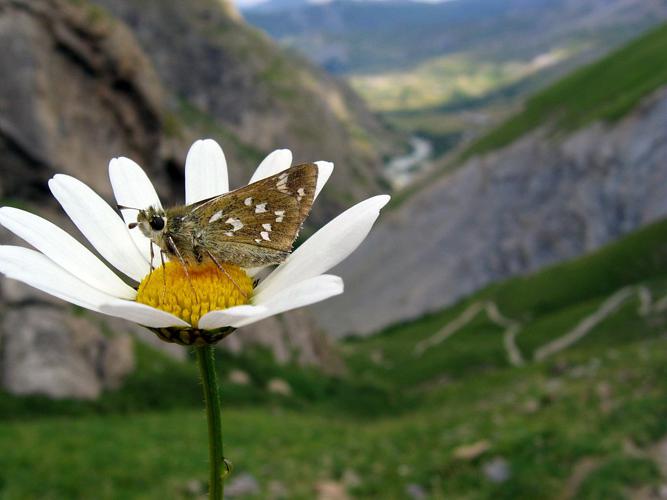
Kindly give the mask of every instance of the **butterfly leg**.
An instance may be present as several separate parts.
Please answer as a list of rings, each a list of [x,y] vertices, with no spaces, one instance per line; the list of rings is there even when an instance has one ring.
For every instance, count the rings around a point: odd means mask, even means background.
[[[165,256],[165,252],[161,249],[160,250],[160,258],[162,267],[163,285],[163,297],[166,293],[166,289],[167,285],[166,280],[165,259],[164,254]]]
[[[248,297],[243,291],[236,281],[232,277],[217,260],[211,253],[211,252],[207,250],[207,253],[210,259],[213,261],[220,271],[222,271],[226,276],[234,285],[245,299],[246,299],[247,301]]]
[[[198,297],[196,290],[191,280],[187,265],[171,236],[170,235],[167,239],[168,244],[171,249],[175,254],[179,260],[183,268],[185,274],[191,287],[195,297]]]
[[[150,269],[149,274],[146,281],[147,285],[149,283],[153,273],[155,269],[153,265],[154,255],[154,250],[152,241],[149,240],[150,250],[149,249],[150,257]]]
[[[148,276],[152,276],[152,274],[155,269],[154,264],[153,266],[154,256],[154,245],[152,241],[150,241],[150,275]]]

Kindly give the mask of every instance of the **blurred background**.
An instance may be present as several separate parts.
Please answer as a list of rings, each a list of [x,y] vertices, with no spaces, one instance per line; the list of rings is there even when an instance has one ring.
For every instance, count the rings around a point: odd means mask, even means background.
[[[47,190],[47,180],[58,171],[78,177],[112,202],[106,164],[113,156],[129,156],[145,167],[164,200],[182,203],[184,155],[195,138],[211,137],[223,144],[233,186],[245,182],[261,159],[274,148],[291,148],[297,161],[331,160],[337,166],[304,231],[309,234],[345,208],[370,195],[389,191],[394,197],[363,247],[334,271],[346,280],[344,296],[242,329],[218,345],[226,455],[236,465],[226,490],[232,498],[579,499],[667,499],[667,178],[667,2],[663,0],[242,0],[0,0],[0,203],[34,211],[78,234]],[[207,475],[206,427],[195,363],[187,349],[161,342],[146,329],[75,308],[11,280],[0,279],[0,499],[204,498]],[[23,244],[2,228],[0,243]]]

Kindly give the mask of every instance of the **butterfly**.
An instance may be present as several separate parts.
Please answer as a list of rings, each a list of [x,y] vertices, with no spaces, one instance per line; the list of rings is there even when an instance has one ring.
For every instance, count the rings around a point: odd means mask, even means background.
[[[318,168],[313,162],[294,166],[279,173],[230,192],[191,204],[165,209],[154,207],[139,210],[136,221],[128,225],[132,229],[136,227],[160,249],[162,254],[181,262],[185,268],[211,261],[221,268],[224,262],[244,268],[258,267],[280,263],[288,256],[303,223],[310,211],[314,200],[318,174]]]

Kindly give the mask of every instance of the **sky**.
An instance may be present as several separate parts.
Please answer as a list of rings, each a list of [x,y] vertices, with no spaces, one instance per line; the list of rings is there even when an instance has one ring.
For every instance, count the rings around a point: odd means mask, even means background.
[[[271,0],[231,0],[241,9],[248,8],[254,6],[264,3]],[[449,1],[455,1],[453,0],[412,0],[417,2],[438,3]],[[304,0],[304,2],[313,3],[313,4],[320,3],[327,3],[333,0]],[[368,1],[384,1],[382,0],[365,0]]]

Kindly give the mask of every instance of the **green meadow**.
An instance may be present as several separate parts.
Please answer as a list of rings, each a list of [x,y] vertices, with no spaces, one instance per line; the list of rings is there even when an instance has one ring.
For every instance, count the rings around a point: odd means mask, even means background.
[[[217,360],[222,389],[226,456],[235,464],[230,480],[250,473],[260,488],[247,498],[315,498],[319,489],[332,485],[356,498],[408,498],[416,492],[432,498],[567,498],[586,499],[633,498],[641,493],[654,492],[667,478],[660,446],[667,446],[667,312],[660,310],[660,299],[667,295],[667,221],[658,222],[588,256],[528,276],[493,285],[451,307],[406,324],[396,325],[367,339],[350,339],[340,345],[349,369],[344,377],[330,377],[316,371],[275,365],[267,353],[258,351],[236,356],[220,353]],[[206,426],[193,360],[178,363],[144,346],[138,346],[138,368],[121,390],[106,393],[98,402],[51,401],[44,398],[18,398],[3,394],[0,400],[0,498],[114,498],[195,498],[203,493],[207,476]],[[640,286],[651,294],[646,311],[634,291],[576,343],[539,361],[534,356],[541,347],[566,334],[622,288]],[[520,326],[514,342],[523,362],[511,362],[505,342],[506,329],[481,311],[447,338],[418,352],[417,345],[441,331],[475,303],[494,303],[503,317]],[[277,377],[289,382],[293,392],[290,396],[271,394],[264,389],[268,380]],[[243,369],[250,377],[250,385],[232,385],[227,376],[231,369]]]

